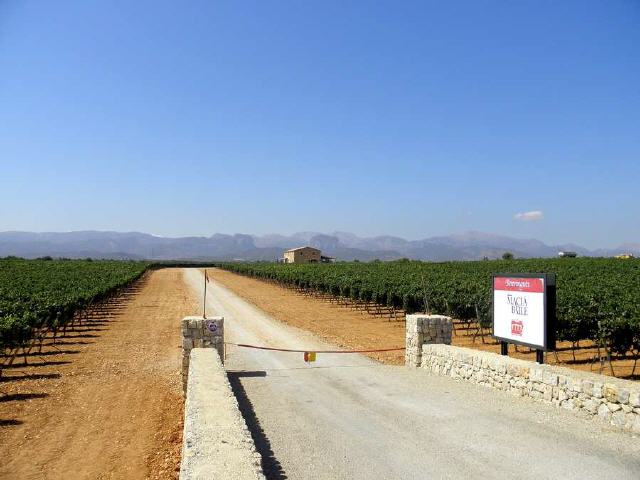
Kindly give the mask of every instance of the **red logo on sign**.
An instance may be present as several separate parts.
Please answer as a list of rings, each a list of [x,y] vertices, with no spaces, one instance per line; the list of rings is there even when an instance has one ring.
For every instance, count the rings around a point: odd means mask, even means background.
[[[514,335],[518,336],[522,336],[523,330],[523,322],[519,320],[512,320],[511,323],[511,334]]]

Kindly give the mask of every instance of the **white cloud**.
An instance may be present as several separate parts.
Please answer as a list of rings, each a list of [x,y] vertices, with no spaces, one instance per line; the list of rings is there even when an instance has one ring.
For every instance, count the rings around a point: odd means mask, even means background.
[[[518,213],[514,215],[514,219],[521,221],[538,221],[543,219],[544,217],[543,212],[538,210],[534,210],[536,211],[533,211]]]

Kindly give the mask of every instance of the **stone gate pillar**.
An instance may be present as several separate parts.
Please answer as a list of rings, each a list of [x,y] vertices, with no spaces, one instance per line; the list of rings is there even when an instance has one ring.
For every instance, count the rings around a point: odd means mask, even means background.
[[[451,317],[439,315],[413,314],[406,316],[406,339],[405,362],[405,366],[416,368],[421,366],[423,344],[451,344],[452,330],[452,321]]]
[[[190,352],[194,348],[216,348],[222,362],[224,363],[224,318],[220,316],[205,318],[194,316],[189,316],[182,319],[182,373],[183,391],[186,391],[189,367]]]

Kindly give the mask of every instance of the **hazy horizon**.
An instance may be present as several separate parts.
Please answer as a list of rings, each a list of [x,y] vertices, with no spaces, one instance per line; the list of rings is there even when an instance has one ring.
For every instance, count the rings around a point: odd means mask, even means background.
[[[333,236],[341,234],[352,235],[358,239],[363,240],[391,237],[412,242],[437,238],[444,238],[461,237],[471,238],[475,235],[511,239],[522,241],[539,241],[548,246],[555,246],[572,245],[594,251],[601,250],[616,249],[625,245],[640,245],[639,241],[625,242],[620,242],[608,245],[601,245],[593,247],[588,247],[581,243],[571,241],[558,244],[547,242],[538,238],[504,234],[474,230],[460,231],[442,235],[425,235],[415,238],[410,238],[392,233],[384,233],[377,235],[365,236],[355,232],[338,230],[325,231],[315,230],[288,232],[271,232],[265,233],[243,232],[230,232],[218,231],[214,232],[170,235],[160,235],[155,233],[138,230],[129,230],[125,231],[96,229],[81,229],[83,230],[56,231],[0,230],[0,235],[10,233],[43,234],[68,234],[88,232],[97,233],[136,234],[149,235],[157,238],[178,239],[193,237],[200,238],[209,238],[215,235],[225,235],[229,236],[246,235],[256,238],[265,238],[273,236],[277,236],[286,238],[322,235]]]
[[[376,234],[361,234],[355,231],[331,229],[327,230],[312,229],[308,230],[255,232],[251,231],[226,231],[192,232],[169,234],[164,234],[138,229],[122,230],[107,228],[81,228],[70,230],[35,230],[13,229],[0,229],[0,233],[24,233],[47,234],[90,232],[99,232],[104,233],[111,232],[124,234],[129,233],[146,234],[161,238],[210,237],[217,234],[226,235],[248,235],[257,237],[276,236],[290,237],[303,234],[335,235],[337,233],[351,234],[363,239],[382,237],[395,237],[409,241],[417,241],[437,237],[462,236],[475,233],[521,240],[537,240],[549,245],[567,245],[572,244],[592,250],[616,248],[626,244],[640,244],[640,239],[632,239],[628,241],[618,241],[612,240],[607,243],[591,245],[576,239],[562,242],[553,242],[530,235],[522,235],[469,229],[435,234],[425,234],[412,237],[401,235],[394,232],[384,232]]]

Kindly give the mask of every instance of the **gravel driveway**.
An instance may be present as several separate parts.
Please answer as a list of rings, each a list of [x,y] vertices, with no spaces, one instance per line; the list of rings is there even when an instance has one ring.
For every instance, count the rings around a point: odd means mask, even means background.
[[[640,439],[563,410],[474,385],[460,383],[402,367],[384,366],[358,354],[319,354],[316,363],[305,364],[302,354],[262,351],[230,346],[227,350],[226,366],[233,387],[258,449],[268,478],[311,479],[338,479],[519,478],[640,479]],[[306,332],[285,325],[271,318],[227,289],[213,282],[208,285],[208,310],[224,316],[226,341],[286,348],[328,349],[337,348]],[[202,275],[197,269],[187,269],[184,277],[197,294],[201,295]]]

